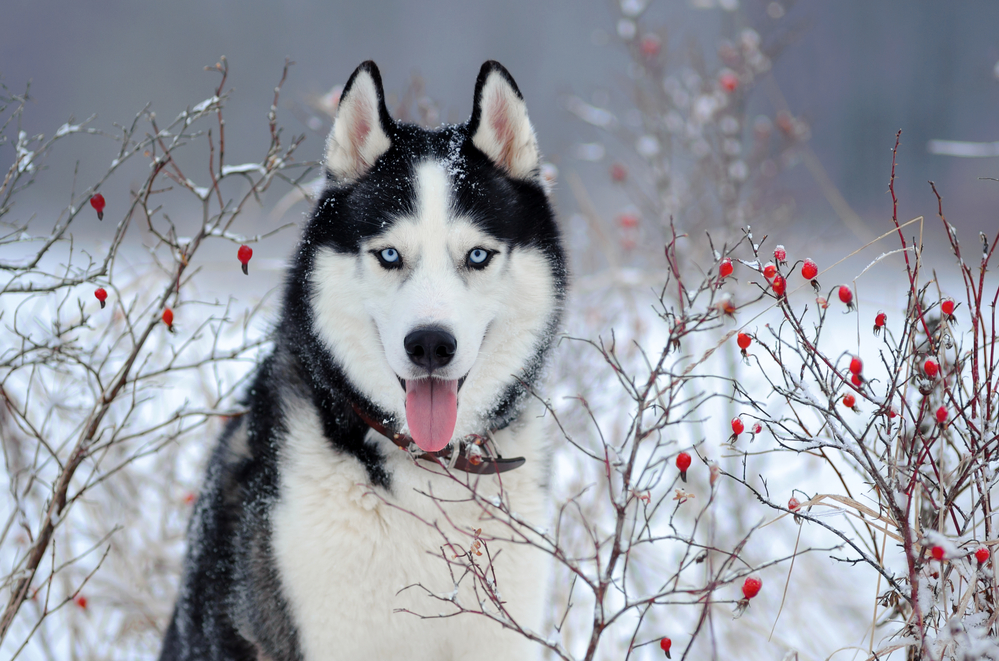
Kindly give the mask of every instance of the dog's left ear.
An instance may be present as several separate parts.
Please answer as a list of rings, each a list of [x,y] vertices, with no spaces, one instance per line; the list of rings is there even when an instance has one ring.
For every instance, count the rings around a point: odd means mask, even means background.
[[[526,179],[537,177],[540,156],[534,131],[529,120],[525,102],[513,78],[502,65],[494,61],[487,61],[482,66],[476,84],[473,110],[468,126],[473,144],[494,163],[514,178]]]

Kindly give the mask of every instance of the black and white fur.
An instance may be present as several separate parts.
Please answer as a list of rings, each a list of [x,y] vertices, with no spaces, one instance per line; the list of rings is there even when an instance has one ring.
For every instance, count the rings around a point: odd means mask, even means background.
[[[497,62],[484,63],[476,83],[473,111],[468,123],[429,130],[393,121],[387,111],[378,68],[369,61],[358,67],[345,86],[326,151],[327,186],[309,220],[289,273],[272,355],[263,362],[246,396],[248,413],[230,422],[211,458],[190,527],[186,569],[161,660],[379,660],[522,659],[536,654],[526,639],[479,615],[426,620],[397,610],[433,615],[455,609],[410,586],[420,585],[439,595],[456,590],[441,556],[442,535],[429,522],[467,547],[469,530],[483,528],[483,537],[510,538],[509,530],[468,501],[468,491],[436,466],[414,459],[360,421],[353,404],[399,431],[407,432],[405,380],[429,377],[404,346],[411,331],[430,327],[452,334],[457,346],[446,365],[431,366],[433,378],[460,380],[454,438],[491,431],[502,456],[527,458],[525,466],[502,475],[464,476],[486,500],[501,489],[519,518],[539,522],[545,517],[546,444],[538,405],[526,394],[543,369],[563,305],[566,271],[558,227],[539,170],[539,152],[521,93],[509,73]],[[544,555],[526,544],[490,542],[499,588],[516,621],[535,628],[541,623],[546,564]],[[473,595],[463,586],[456,598],[477,609]],[[486,266],[471,263],[475,249],[489,254]],[[401,266],[385,265],[384,256],[401,256]]]

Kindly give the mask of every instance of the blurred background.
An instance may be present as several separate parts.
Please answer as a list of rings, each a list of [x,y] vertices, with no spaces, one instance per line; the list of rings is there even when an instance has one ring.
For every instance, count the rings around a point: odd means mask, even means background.
[[[113,123],[126,123],[146,104],[169,118],[210,94],[219,76],[201,71],[227,56],[234,93],[226,115],[231,134],[265,142],[265,113],[286,56],[295,61],[283,95],[287,130],[309,135],[302,157],[320,158],[327,124],[310,119],[309,102],[343,83],[360,60],[375,59],[382,71],[387,92],[399,99],[415,74],[425,77],[425,94],[440,106],[440,121],[463,122],[469,115],[474,78],[483,60],[498,59],[512,72],[524,94],[544,153],[564,173],[578,170],[589,187],[607,185],[613,148],[594,162],[579,161],[576,143],[594,141],[584,125],[565,109],[568,96],[614,108],[630,101],[637,72],[618,27],[623,8],[612,2],[570,0],[414,3],[374,0],[361,3],[291,0],[280,3],[186,0],[167,3],[106,1],[87,3],[6,0],[0,23],[0,81],[17,94],[30,82],[31,103],[24,117],[24,131],[50,134],[71,116],[79,120],[96,114],[93,126],[110,130]],[[820,168],[864,224],[881,233],[890,214],[887,184],[896,129],[903,130],[899,172],[900,214],[907,218],[936,209],[926,180],[934,180],[944,196],[950,221],[969,233],[994,224],[999,185],[978,178],[999,176],[999,38],[999,4],[982,0],[952,4],[924,0],[809,2],[771,2],[760,0],[672,0],[649,7],[642,23],[662,34],[664,55],[675,60],[715,59],[718,35],[749,25],[762,35],[764,50],[773,51],[771,68],[747,97],[752,112],[769,112],[781,105],[807,125],[815,163],[795,163],[782,170],[779,187],[794,199],[793,223],[826,240],[837,240],[845,230],[815,167]],[[34,191],[37,212],[49,212],[65,203],[69,192],[58,177],[47,177]],[[993,154],[991,158],[967,158],[930,153],[930,140],[990,143],[969,151]],[[106,166],[104,155],[77,153],[83,173]],[[229,142],[230,163],[256,152],[257,144]],[[576,201],[564,185],[557,189],[563,216],[575,211]],[[624,0],[624,10],[644,8],[645,2]],[[597,195],[599,205],[616,205],[616,198]]]
[[[897,130],[902,130],[896,181],[900,221],[926,215],[926,248],[947,254],[929,180],[934,180],[962,240],[977,246],[977,231],[996,233],[999,167],[999,2],[942,3],[925,0],[806,2],[759,0],[396,2],[335,3],[300,0],[272,3],[223,0],[82,3],[6,0],[0,10],[0,81],[10,94],[30,93],[19,130],[49,136],[71,119],[115,136],[147,107],[166,123],[212,95],[221,76],[205,69],[227,58],[226,164],[258,161],[270,142],[267,116],[286,58],[294,60],[277,106],[286,146],[294,134],[305,135],[298,160],[321,160],[338,90],[361,60],[377,61],[394,116],[433,125],[467,120],[478,67],[489,58],[509,68],[527,101],[570,248],[575,282],[565,324],[568,333],[591,339],[615,328],[625,363],[642,366],[631,340],[657,350],[669,328],[652,312],[666,275],[663,254],[671,220],[692,238],[679,249],[686,267],[710,278],[721,255],[713,252],[756,232],[732,257],[744,260],[724,289],[742,305],[757,295],[752,246],[770,234],[759,255],[764,262],[776,243],[786,244],[790,262],[815,256],[826,287],[854,279],[860,315],[830,314],[832,354],[849,349],[880,370],[877,343],[866,334],[878,307],[900,320],[907,288],[900,254],[865,269],[878,253],[898,248],[894,236],[837,268],[833,262],[893,227],[888,187]],[[174,439],[126,480],[129,487],[94,496],[93,511],[80,519],[95,541],[114,526],[124,527],[102,571],[88,588],[92,606],[65,615],[80,650],[64,641],[60,619],[50,631],[80,658],[152,658],[173,601],[189,508],[200,483],[200,463],[217,429]],[[885,586],[869,567],[847,574],[823,552],[801,558],[781,628],[776,627],[785,569],[770,569],[765,604],[722,635],[721,647],[745,658],[777,658],[787,649],[803,658],[829,658],[842,648],[867,649],[875,597]],[[239,294],[234,310],[262,310],[249,327],[251,340],[264,336],[275,317],[282,269],[298,235],[290,229],[255,244],[249,279],[238,271],[234,241],[213,239],[196,258],[206,277],[186,286],[177,324],[187,333],[210,314],[197,305]],[[20,191],[8,221],[29,222],[47,233],[74,196],[79,205],[119,153],[117,141],[69,134],[41,161],[35,184]],[[553,368],[553,400],[584,394],[609,430],[627,429],[630,410],[598,357],[562,349]],[[148,175],[148,161],[134,157],[101,186],[110,216],[99,224],[87,208],[72,229],[84,251],[109,240],[129,195]],[[667,443],[692,448],[735,471],[742,458],[724,442],[740,404],[726,400]],[[812,458],[790,454],[752,459],[781,499],[793,488],[822,489],[830,480],[829,470]],[[237,231],[247,236],[301,220],[308,207],[288,185],[274,185],[240,219]],[[722,487],[716,528],[723,539],[736,539],[758,523],[761,512],[742,490]],[[763,562],[798,548],[797,527],[787,520],[755,536],[746,554]],[[166,251],[135,221],[124,250],[126,271]],[[201,202],[189,194],[170,197],[163,210],[185,231],[200,222]],[[205,140],[176,156],[196,186],[210,185]],[[569,493],[592,477],[566,457],[557,457],[555,488]],[[157,391],[157,406],[166,412],[197,389],[180,379]],[[743,363],[729,341],[706,372],[735,375]],[[236,391],[250,369],[250,360],[222,379]],[[763,335],[764,323],[746,312],[718,332],[746,323]],[[128,273],[117,281],[145,291],[144,280]],[[567,422],[578,439],[593,433],[581,421]],[[718,344],[710,333],[704,344],[683,347],[690,355]],[[62,658],[41,647],[25,653],[26,658]],[[703,467],[690,488],[709,492]],[[807,533],[801,548],[833,543]],[[796,280],[797,300],[811,299],[810,287]],[[0,149],[0,171],[7,171],[13,149]],[[121,646],[113,654],[104,648],[112,630]],[[868,497],[858,472],[847,479]],[[661,657],[650,645],[640,658]],[[103,619],[85,636],[90,617]]]

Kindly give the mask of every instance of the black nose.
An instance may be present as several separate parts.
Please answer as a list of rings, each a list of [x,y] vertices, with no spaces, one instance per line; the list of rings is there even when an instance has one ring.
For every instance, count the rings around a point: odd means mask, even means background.
[[[404,341],[404,345],[411,361],[418,366],[431,371],[447,365],[453,357],[456,350],[456,340],[453,335],[440,328],[429,327],[415,330],[407,335]]]

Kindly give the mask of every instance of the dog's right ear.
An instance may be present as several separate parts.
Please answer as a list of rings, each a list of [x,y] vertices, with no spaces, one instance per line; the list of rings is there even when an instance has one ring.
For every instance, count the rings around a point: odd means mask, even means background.
[[[357,68],[346,83],[340,98],[333,127],[327,141],[326,168],[335,180],[347,182],[355,180],[367,172],[372,166],[392,145],[388,132],[392,122],[385,104],[383,87],[378,67],[371,61],[365,61]]]

